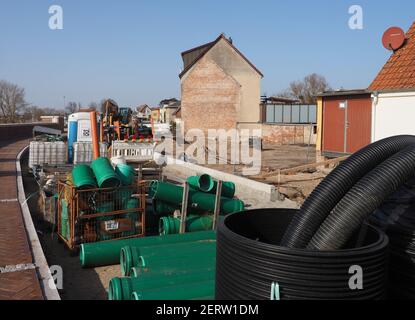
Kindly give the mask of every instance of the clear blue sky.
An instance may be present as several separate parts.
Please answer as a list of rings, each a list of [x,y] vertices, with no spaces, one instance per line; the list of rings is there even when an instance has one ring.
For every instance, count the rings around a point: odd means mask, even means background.
[[[0,0],[0,78],[16,83],[25,88],[28,102],[39,106],[62,108],[64,95],[67,101],[74,101],[86,104],[107,97],[113,98],[122,106],[134,106],[144,103],[155,105],[163,98],[180,96],[180,83],[178,75],[182,66],[180,52],[190,48],[213,40],[222,32],[233,38],[235,44],[264,74],[261,92],[270,95],[283,90],[292,81],[314,72],[324,75],[333,87],[356,88],[368,86],[390,54],[381,46],[381,37],[384,30],[391,25],[397,25],[407,30],[415,18],[415,1],[343,0],[287,1],[255,0],[137,0],[53,0]],[[48,28],[49,6],[55,4],[62,5],[64,12],[64,30],[53,31]],[[348,9],[353,4],[362,5],[364,12],[364,30],[349,30],[348,25],[349,16]]]

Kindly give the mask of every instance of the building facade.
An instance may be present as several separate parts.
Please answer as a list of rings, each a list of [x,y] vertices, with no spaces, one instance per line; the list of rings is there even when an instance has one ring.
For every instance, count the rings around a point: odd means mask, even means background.
[[[205,131],[209,129],[228,129],[240,128],[246,125],[259,124],[261,116],[260,103],[260,83],[263,75],[252,63],[248,61],[229,39],[222,34],[215,41],[182,53],[184,69],[180,75],[181,83],[181,115],[184,131],[195,128]]]
[[[394,135],[407,134],[415,135],[415,127],[414,123],[415,113],[415,24],[414,22],[406,34],[406,40],[403,46],[397,50],[395,50],[372,83],[369,88],[372,92],[373,103],[372,108],[372,141],[377,141]]]

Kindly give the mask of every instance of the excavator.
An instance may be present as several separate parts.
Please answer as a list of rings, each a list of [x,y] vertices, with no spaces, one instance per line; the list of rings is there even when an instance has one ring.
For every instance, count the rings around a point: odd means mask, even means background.
[[[133,117],[131,108],[120,108],[116,102],[111,99],[106,99],[103,104],[103,112],[101,115],[101,125],[102,123],[101,132],[102,132],[101,141],[105,141],[110,142],[116,140],[147,139],[153,137],[152,129],[143,125],[137,118]]]

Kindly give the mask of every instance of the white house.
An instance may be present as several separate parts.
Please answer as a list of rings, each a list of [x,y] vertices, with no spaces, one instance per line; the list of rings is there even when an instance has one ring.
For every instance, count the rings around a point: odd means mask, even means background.
[[[372,142],[377,141],[387,137],[403,134],[408,134],[415,135],[415,24],[414,22],[406,34],[406,40],[404,45],[393,53],[389,59],[370,86],[369,89],[372,93]]]
[[[142,105],[138,107],[137,108],[137,117],[141,119],[149,120],[151,116],[152,112],[151,108],[147,105]]]

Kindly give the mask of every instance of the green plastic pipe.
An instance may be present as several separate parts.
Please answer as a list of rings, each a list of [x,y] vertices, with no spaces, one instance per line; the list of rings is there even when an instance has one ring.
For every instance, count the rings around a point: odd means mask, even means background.
[[[211,256],[216,254],[216,241],[206,240],[202,241],[194,242],[182,244],[165,246],[158,246],[157,248],[151,247],[143,247],[139,249],[140,257],[138,266],[145,267],[150,266],[154,266],[160,260],[167,260],[175,258],[179,259],[180,257],[189,258],[195,257],[201,255]]]
[[[69,237],[70,229],[69,222],[68,207],[67,203],[65,199],[61,199],[61,206],[62,210],[61,217],[61,235],[66,239],[70,238]]]
[[[187,179],[190,186],[203,192],[214,194],[216,194],[217,188],[217,183],[209,174],[204,174],[200,176],[192,176]],[[227,181],[222,181],[222,189],[221,196],[232,199],[234,197],[236,188],[235,183]]]
[[[177,210],[181,210],[181,205],[174,205],[166,202],[155,200],[153,200],[152,203],[153,208],[153,212],[155,215],[164,216],[173,215],[173,213]],[[200,212],[190,207],[188,207],[188,214],[196,214],[200,213]]]
[[[135,291],[132,295],[132,300],[185,300],[198,299],[204,297],[209,297],[214,296],[215,288],[215,280],[209,280],[207,281],[190,283],[159,288]]]
[[[85,243],[80,245],[80,262],[82,267],[86,268],[118,264],[120,261],[120,251],[122,247],[129,246],[146,246],[161,245],[209,239],[216,239],[216,232],[212,231],[202,231],[204,232],[199,232],[171,235],[140,238],[135,238],[96,243]]]
[[[91,168],[87,165],[82,165],[82,164],[74,167],[72,171],[72,181],[76,188],[81,189],[93,189],[97,187],[97,182],[96,182],[94,174]]]
[[[208,256],[203,256],[199,258],[198,257],[198,261],[185,259],[182,258],[178,260],[167,260],[159,261],[159,265],[145,268],[137,267],[131,269],[129,274],[132,275],[132,270],[134,270],[134,277],[140,277],[146,274],[176,274],[186,270],[190,271],[202,269],[215,269],[216,256],[206,257]]]
[[[127,277],[121,278],[116,277],[110,280],[108,294],[108,300],[130,300],[131,296],[134,291],[138,291],[163,287],[173,286],[197,282],[199,282],[216,279],[214,271],[208,272],[203,272],[197,271],[195,272],[189,272],[185,274],[172,275],[168,276],[164,275],[156,275],[148,274],[139,278],[131,278]]]
[[[163,201],[176,205],[180,205],[182,201],[183,191],[183,187],[160,181],[154,181],[150,182],[149,195],[152,199]],[[215,205],[215,195],[196,191],[190,188],[189,191],[189,206],[201,211],[213,212]],[[224,215],[242,211],[244,210],[244,204],[241,200],[235,199],[230,199],[222,197],[221,200],[221,204],[220,213]]]
[[[211,230],[213,226],[213,215],[203,216],[195,216],[191,215],[186,218],[186,227],[185,232],[194,232],[206,230]],[[161,217],[159,221],[159,234],[161,235],[178,234],[180,231],[180,218],[175,218],[171,216],[166,217]]]
[[[121,181],[123,186],[130,186],[134,181],[135,175],[135,171],[133,167],[127,164],[118,164],[115,169],[115,173],[117,174]]]
[[[116,187],[120,186],[121,182],[118,176],[115,172],[108,158],[101,157],[94,160],[91,164],[91,168],[95,176],[97,181],[100,188],[107,188]]]
[[[156,273],[168,274],[175,273],[181,270],[194,270],[202,268],[215,268],[216,256],[208,256],[204,255],[199,257],[196,259],[187,259],[185,258],[165,260],[159,260],[156,266],[149,266],[145,268],[140,268],[140,272],[136,272],[137,275],[149,273],[155,274]]]
[[[160,257],[160,256],[147,257],[140,255],[137,266],[143,268],[161,267],[169,264],[174,266],[178,262],[188,262],[190,266],[194,265],[198,267],[201,263],[200,259],[210,261],[211,259],[215,259],[216,255],[215,249],[208,249],[210,250],[205,250],[198,252],[199,251],[190,252],[189,254],[182,252],[180,252],[175,256]]]
[[[140,266],[141,267],[154,266],[162,261],[173,259],[186,259],[190,257],[197,257],[201,256],[203,257],[214,256],[216,253],[216,242],[203,242],[204,240],[201,242],[194,242],[183,244],[165,246],[135,247],[127,246],[122,248],[120,254],[120,264],[121,274],[124,276],[129,276],[132,267]]]
[[[168,276],[185,275],[191,273],[211,273],[211,272],[215,273],[215,265],[205,265],[197,267],[188,270],[187,268],[181,269],[168,269],[167,271],[165,265],[160,268],[152,268],[151,271],[148,269],[143,269],[139,267],[135,267],[131,268],[130,272],[130,276],[134,278],[142,277],[146,277],[151,276],[149,277],[160,276]]]

